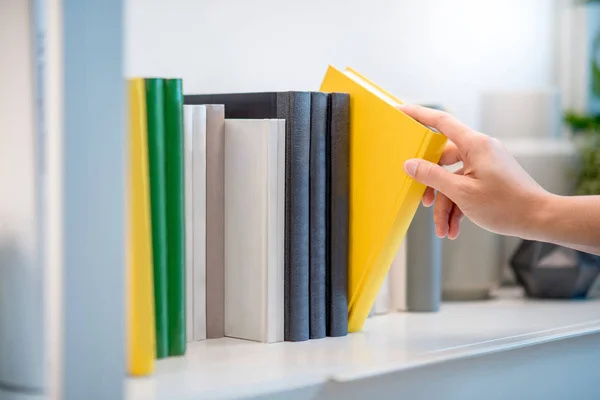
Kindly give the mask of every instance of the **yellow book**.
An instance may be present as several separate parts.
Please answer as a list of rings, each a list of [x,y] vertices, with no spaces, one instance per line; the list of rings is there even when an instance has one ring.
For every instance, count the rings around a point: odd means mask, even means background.
[[[353,332],[360,331],[376,299],[377,295],[418,207],[426,186],[415,181],[404,172],[404,162],[411,158],[421,158],[437,163],[447,142],[445,136],[419,123],[396,108],[402,102],[351,68],[342,71],[330,65],[319,90],[326,92],[342,92],[350,94],[350,222],[348,306],[349,310],[348,331]]]
[[[129,104],[129,170],[128,189],[129,215],[127,236],[128,244],[128,277],[127,281],[128,289],[128,373],[133,376],[144,376],[152,373],[154,368],[155,350],[155,340],[153,284],[153,277],[149,183],[146,106],[145,99],[145,84],[143,79],[130,79],[128,84]]]

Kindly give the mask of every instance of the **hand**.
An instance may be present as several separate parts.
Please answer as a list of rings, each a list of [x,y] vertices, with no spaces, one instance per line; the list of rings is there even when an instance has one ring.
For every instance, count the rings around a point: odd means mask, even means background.
[[[505,149],[499,140],[474,131],[446,112],[413,105],[403,105],[398,108],[422,124],[435,128],[449,139],[447,146],[438,165],[421,159],[412,159],[405,162],[405,170],[407,174],[428,187],[423,198],[423,205],[429,208],[435,201],[434,216],[437,236],[455,239],[459,233],[460,222],[464,215],[480,227],[496,233],[513,236],[528,237],[535,228],[532,216],[550,194],[534,181]],[[441,167],[455,164],[462,161],[463,167],[453,173]]]

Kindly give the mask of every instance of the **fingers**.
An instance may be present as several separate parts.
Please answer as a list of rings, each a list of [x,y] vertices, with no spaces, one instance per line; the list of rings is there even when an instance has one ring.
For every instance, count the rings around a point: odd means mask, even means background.
[[[419,122],[424,125],[432,127],[444,134],[449,139],[453,142],[460,148],[467,146],[471,138],[476,135],[474,131],[454,117],[446,112],[415,105],[410,105],[404,104],[397,107],[398,109]]]
[[[458,149],[454,143],[448,142],[444,151],[440,159],[438,164],[442,166],[453,165],[461,161],[462,161]],[[424,207],[430,207],[434,203],[435,199],[435,191],[432,187],[427,187],[425,192],[423,196],[422,202]]]
[[[440,165],[444,166],[448,166],[453,165],[461,161],[463,161],[461,157],[457,146],[453,142],[448,142],[444,151],[438,163]]]
[[[449,219],[449,225],[448,238],[452,240],[456,239],[458,237],[460,230],[460,224],[464,216],[464,215],[458,206],[454,203]]]
[[[449,227],[449,222],[450,214],[453,208],[454,203],[446,196],[442,193],[438,193],[435,200],[434,213],[434,220],[436,228],[436,234],[440,239],[448,235]]]
[[[424,207],[429,207],[434,203],[435,199],[435,192],[433,188],[429,187],[427,187],[423,196],[422,202]]]
[[[454,174],[446,170],[441,166],[422,159],[410,159],[405,162],[404,167],[406,173],[417,181],[444,194],[452,200],[458,192],[458,188],[462,185],[464,179],[467,179],[463,176]]]

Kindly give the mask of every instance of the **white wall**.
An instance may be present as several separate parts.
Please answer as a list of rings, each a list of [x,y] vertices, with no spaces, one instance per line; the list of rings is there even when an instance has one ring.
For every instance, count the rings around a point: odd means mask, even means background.
[[[555,0],[308,0],[296,1],[266,0],[126,0],[126,72],[130,75],[167,75],[183,77],[185,93],[201,92],[284,90],[317,90],[327,65],[352,66],[401,98],[418,101],[432,101],[441,103],[470,125],[478,126],[478,96],[485,88],[539,88],[555,83]]]

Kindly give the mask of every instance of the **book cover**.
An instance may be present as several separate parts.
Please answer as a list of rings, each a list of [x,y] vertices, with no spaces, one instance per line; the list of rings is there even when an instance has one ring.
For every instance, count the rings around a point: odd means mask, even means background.
[[[285,122],[281,120],[226,119],[225,124],[225,336],[269,343],[282,341],[284,337],[284,247],[283,243],[285,180]]]
[[[410,118],[396,108],[401,102],[352,69],[341,71],[330,65],[326,72],[320,90],[327,92],[341,92],[350,94],[350,243],[349,268],[349,331],[355,332],[361,329],[373,305],[397,251],[400,246],[424,192],[425,186],[413,180],[405,174],[403,166],[407,159],[415,157],[425,158],[433,162],[439,162],[447,138]]]
[[[148,160],[147,131],[147,120],[144,79],[129,79],[128,86],[129,108],[129,194],[128,198],[129,204],[128,239],[128,275],[127,279],[128,295],[128,373],[133,376],[142,376],[153,373],[156,348],[155,335],[152,252],[152,246]]]
[[[185,104],[223,104],[225,108],[225,117],[229,119],[284,119],[286,123],[286,170],[285,241],[285,341],[303,341],[309,339],[309,176],[310,150],[310,114],[311,96],[310,92],[261,92],[257,93],[238,93],[185,95]]]
[[[167,238],[167,269],[168,339],[168,356],[179,356],[185,354],[186,346],[185,279],[185,204],[183,107],[182,79],[165,79],[164,89],[165,109],[165,141],[166,155],[165,160],[166,182]]]
[[[155,315],[156,345],[156,356],[160,359],[168,356],[168,326],[167,293],[167,248],[166,181],[165,165],[166,165],[164,101],[164,78],[149,78],[145,80],[148,129],[148,148],[150,187],[150,200],[151,214],[154,287]]]
[[[329,205],[328,232],[328,249],[329,263],[327,271],[327,335],[332,337],[345,336],[348,332],[348,273],[349,263],[348,259],[349,251],[349,202],[350,134],[349,130],[350,114],[350,98],[348,93],[329,93],[329,102],[327,136],[327,190],[327,200]]]

